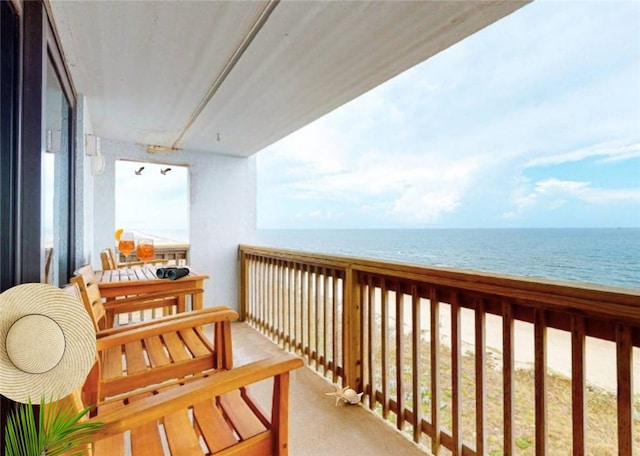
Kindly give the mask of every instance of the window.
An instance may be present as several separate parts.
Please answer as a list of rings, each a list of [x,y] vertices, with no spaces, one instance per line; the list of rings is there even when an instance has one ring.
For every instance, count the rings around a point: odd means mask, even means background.
[[[115,189],[115,212],[116,228],[121,228],[150,236],[156,239],[156,243],[189,243],[188,167],[183,166],[169,165],[120,160],[116,164],[115,176],[116,180]]]

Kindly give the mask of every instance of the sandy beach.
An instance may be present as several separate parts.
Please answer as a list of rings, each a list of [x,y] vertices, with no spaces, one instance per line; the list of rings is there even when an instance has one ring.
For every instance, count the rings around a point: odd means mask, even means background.
[[[616,370],[616,358],[615,343],[587,337],[586,346],[586,374],[587,384],[615,392],[617,387]],[[549,328],[547,334],[547,363],[550,371],[571,378],[571,333]],[[526,368],[533,369],[534,363],[534,345],[533,324],[516,321],[514,333],[515,341],[515,358],[516,368]],[[486,345],[494,357],[500,358],[502,354],[502,318],[487,313],[486,324]],[[461,317],[462,329],[462,352],[474,351],[474,312],[470,309],[463,308]],[[451,314],[449,306],[441,304],[440,313],[440,330],[441,342],[451,346]],[[640,391],[640,351],[634,347],[634,370],[633,374],[634,391]],[[422,327],[426,329],[425,337],[429,337],[429,322],[427,312],[423,312]],[[404,315],[410,314],[408,308]]]

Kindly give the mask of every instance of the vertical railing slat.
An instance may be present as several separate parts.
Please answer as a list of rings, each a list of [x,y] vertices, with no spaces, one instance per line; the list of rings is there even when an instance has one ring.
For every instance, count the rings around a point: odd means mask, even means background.
[[[337,338],[338,330],[338,285],[337,274],[335,270],[332,270],[332,319],[332,340],[331,344],[332,348],[332,356],[333,366],[332,379],[333,383],[337,383],[339,365],[338,360],[338,343]]]
[[[278,314],[277,329],[278,339],[283,349],[285,348],[285,342],[286,338],[284,321],[285,311],[285,294],[284,271],[284,260],[279,260],[277,264],[278,296],[277,307],[278,305]]]
[[[430,319],[431,347],[430,351],[431,391],[431,417],[433,428],[433,434],[431,437],[431,450],[433,454],[438,454],[441,445],[440,432],[441,421],[440,416],[441,389],[439,384],[440,376],[440,351],[439,347],[440,343],[439,301],[438,301],[435,288],[431,288],[429,297],[430,301]]]
[[[396,342],[395,346],[396,354],[396,388],[397,392],[396,396],[397,404],[397,416],[396,425],[397,429],[402,431],[404,428],[405,412],[404,389],[404,381],[403,377],[404,361],[403,351],[404,345],[404,307],[403,302],[404,294],[401,290],[400,284],[396,284]]]
[[[536,455],[545,455],[547,450],[547,432],[546,428],[547,418],[547,406],[546,402],[547,394],[547,330],[545,312],[541,309],[536,309],[534,319],[534,340],[535,362],[535,405],[536,427]]]
[[[476,389],[475,393],[476,405],[476,455],[483,455],[487,452],[486,447],[486,367],[486,322],[485,303],[483,299],[479,299],[475,313],[475,377]]]
[[[323,267],[323,283],[324,287],[323,298],[323,304],[322,308],[323,312],[323,372],[325,376],[326,376],[329,365],[328,356],[329,327],[328,322],[329,298],[329,274],[327,269]]]
[[[309,265],[305,265],[303,273],[303,313],[304,317],[303,326],[304,331],[303,338],[303,355],[307,355],[307,363],[310,365],[312,361],[311,359],[310,344],[310,337],[311,321],[310,306],[311,286],[310,288],[311,272],[311,268]]]
[[[572,322],[572,340],[571,344],[572,354],[571,386],[572,388],[572,418],[573,440],[573,454],[577,456],[581,456],[586,454],[586,442],[585,437],[586,415],[585,411],[586,397],[585,398],[586,388],[585,351],[585,328],[584,319],[580,317],[573,317]]]
[[[266,261],[261,261],[260,266],[260,270],[259,275],[261,283],[261,290],[259,300],[259,319],[261,331],[265,334],[268,334],[266,323],[266,316],[265,311],[267,303],[266,269],[267,265]]]
[[[316,359],[315,364],[316,370],[319,371],[321,366],[320,347],[320,336],[323,330],[320,319],[321,315],[321,290],[322,270],[319,266],[315,271],[315,300],[314,298],[315,306],[315,354]]]
[[[293,261],[290,266],[290,276],[289,280],[291,288],[290,303],[291,301],[290,329],[291,336],[290,337],[290,350],[293,352],[297,352],[296,343],[297,345],[297,306],[298,284],[296,279],[297,275],[297,264]]]
[[[369,409],[374,410],[376,401],[375,394],[374,368],[375,364],[375,353],[376,347],[374,330],[375,332],[375,290],[370,273],[367,277],[367,336],[368,344],[366,344],[367,348],[367,356],[368,360],[367,365],[368,370],[369,400]]]
[[[254,288],[252,291],[252,314],[253,322],[256,328],[259,328],[259,301],[260,303],[259,294],[261,288],[259,284],[260,280],[259,272],[260,262],[253,258],[252,270],[251,279],[254,283]]]
[[[274,260],[270,258],[269,262],[268,273],[268,285],[267,318],[267,325],[269,332],[271,338],[273,338],[275,329],[274,328],[274,292]]]
[[[254,323],[254,299],[253,294],[255,290],[255,276],[253,273],[254,261],[249,255],[244,259],[247,263],[247,272],[246,279],[243,285],[247,288],[246,293],[247,298],[246,307],[246,312],[243,317],[250,323]]]
[[[616,328],[616,350],[617,372],[617,401],[618,423],[618,451],[619,455],[633,455],[633,409],[632,346],[632,331],[630,326],[622,324],[618,324]]]
[[[360,350],[359,355],[359,359],[361,363],[361,377],[362,387],[366,392],[366,383],[365,378],[367,374],[364,367],[364,363],[369,358],[365,351],[367,346],[366,335],[366,330],[368,323],[366,319],[368,304],[367,305],[368,296],[366,292],[367,288],[365,281],[361,281],[359,285],[360,292],[359,295],[361,300],[360,315],[359,338],[359,344]]]
[[[389,326],[388,321],[389,317],[388,306],[388,291],[386,281],[383,277],[381,287],[381,317],[382,321],[381,336],[381,358],[382,380],[382,414],[384,419],[387,419],[389,414],[389,396],[388,398],[389,382],[388,374],[389,368],[389,349],[388,345],[389,331]]]
[[[288,323],[288,347],[289,351],[296,350],[293,348],[294,332],[294,317],[295,313],[294,304],[295,293],[294,278],[294,263],[290,262],[292,263],[288,263],[287,275],[288,291],[288,311],[287,315]]]
[[[282,346],[283,350],[286,350],[289,342],[289,317],[290,313],[289,302],[288,263],[289,262],[284,260],[281,262],[282,296],[281,324],[282,326],[281,331],[283,335]]]
[[[420,299],[417,286],[415,284],[411,286],[412,296],[412,357],[413,397],[413,414],[414,418],[413,437],[414,442],[419,443],[422,432],[422,397],[420,389],[421,368],[420,357],[421,352],[420,335],[421,329],[420,325],[421,311]]]
[[[514,426],[515,419],[514,414],[514,348],[513,344],[514,332],[514,324],[511,304],[507,302],[503,302],[503,370],[503,418],[504,436],[503,445],[504,455],[507,456],[514,454],[515,449]]]
[[[278,343],[280,339],[279,336],[278,324],[279,310],[279,290],[280,286],[278,278],[278,274],[279,270],[278,264],[279,260],[274,259],[272,262],[272,275],[271,279],[272,283],[271,308],[272,315],[271,318],[272,336],[274,340]]]
[[[459,300],[457,293],[453,293],[450,305],[451,315],[451,339],[452,343],[451,352],[452,378],[452,431],[453,443],[452,454],[455,456],[460,456],[462,452],[461,413],[461,396],[460,392],[461,380],[461,316]]]

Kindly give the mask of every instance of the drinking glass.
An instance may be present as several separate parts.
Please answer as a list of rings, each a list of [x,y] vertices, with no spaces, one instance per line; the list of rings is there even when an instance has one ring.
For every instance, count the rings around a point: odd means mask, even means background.
[[[137,258],[144,263],[145,267],[148,261],[151,261],[155,256],[155,252],[154,243],[153,239],[147,238],[139,238],[136,252]]]
[[[118,249],[121,254],[125,256],[125,264],[128,264],[128,259],[131,254],[135,249],[135,245],[134,234],[126,231],[121,234],[118,245]]]

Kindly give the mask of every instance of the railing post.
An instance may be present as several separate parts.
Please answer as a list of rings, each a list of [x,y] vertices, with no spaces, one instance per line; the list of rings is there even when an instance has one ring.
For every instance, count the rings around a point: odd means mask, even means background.
[[[238,265],[239,269],[238,274],[239,279],[238,282],[238,312],[240,321],[245,321],[248,309],[248,290],[249,284],[248,263],[246,260],[246,255],[243,251],[240,245],[238,255]]]
[[[357,391],[362,391],[362,360],[360,359],[362,334],[361,336],[361,302],[360,289],[357,278],[357,275],[349,265],[345,270],[345,275],[343,296],[344,304],[344,320],[343,345],[344,367],[344,376],[345,386],[349,386]]]
[[[616,329],[617,389],[618,439],[618,453],[621,455],[633,455],[633,427],[634,423],[633,414],[634,407],[633,388],[633,345],[632,330],[630,326],[622,324],[617,324]]]

